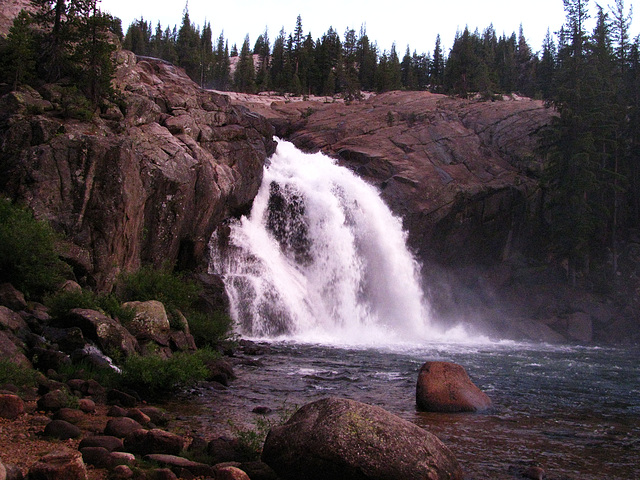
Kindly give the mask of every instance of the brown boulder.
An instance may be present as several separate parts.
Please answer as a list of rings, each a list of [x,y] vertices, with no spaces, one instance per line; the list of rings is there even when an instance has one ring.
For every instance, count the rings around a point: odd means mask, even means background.
[[[127,417],[117,417],[109,420],[108,421],[104,430],[104,434],[108,436],[112,436],[120,438],[124,438],[136,431],[143,428],[139,423],[132,419]]]
[[[449,362],[427,362],[421,367],[418,378],[416,392],[416,402],[419,409],[424,411],[445,412],[472,412],[488,409],[492,405],[489,397],[473,384],[463,367]]]
[[[63,390],[57,389],[49,392],[42,396],[37,402],[37,406],[39,410],[56,412],[61,409],[68,406],[70,399],[69,394]]]
[[[24,413],[25,409],[23,400],[19,396],[10,394],[0,394],[0,417],[13,420],[19,416]]]
[[[80,449],[87,447],[99,447],[104,448],[110,452],[124,449],[123,448],[123,443],[122,439],[114,436],[102,435],[96,435],[94,436],[88,436],[83,438],[78,447]]]
[[[368,405],[351,400],[336,398],[327,398],[304,406],[283,425],[272,428],[265,441],[262,458],[283,480],[304,478],[309,480],[320,479],[326,480],[345,479],[387,479],[391,478],[414,479],[463,479],[459,464],[447,447],[429,432],[378,407]]]
[[[62,420],[53,420],[47,424],[44,430],[44,434],[46,437],[55,438],[63,440],[77,438],[82,435],[82,431],[76,426],[66,421]]]
[[[217,466],[215,469],[215,476],[216,480],[250,480],[250,477],[244,471],[239,468],[232,466]]]
[[[21,343],[11,332],[0,330],[0,358],[6,359],[16,364],[25,368],[33,368],[30,361],[24,354],[21,349],[17,345]]]
[[[132,453],[144,455],[149,454],[161,454],[178,455],[184,447],[185,441],[181,436],[159,429],[154,429],[148,430],[141,429],[131,432],[124,440],[124,449]]]
[[[86,468],[79,451],[63,447],[42,457],[33,465],[29,468],[29,480],[87,480],[87,475]]]
[[[131,308],[135,311],[135,317],[126,327],[139,341],[151,339],[162,345],[168,345],[169,339],[170,325],[164,305],[161,302],[154,300],[142,302],[134,301],[125,303],[122,307]]]
[[[1,328],[13,331],[24,330],[28,329],[28,325],[22,318],[19,314],[8,308],[4,306],[0,306],[0,326]]]

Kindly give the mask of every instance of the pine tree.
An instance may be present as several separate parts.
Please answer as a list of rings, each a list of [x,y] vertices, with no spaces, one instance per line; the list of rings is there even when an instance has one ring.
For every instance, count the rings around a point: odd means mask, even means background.
[[[176,44],[176,50],[178,58],[178,65],[183,68],[190,78],[197,82],[200,80],[200,50],[199,46],[200,42],[200,34],[197,28],[191,23],[188,11],[188,6],[185,6],[183,14],[182,24],[178,32]]]
[[[440,35],[438,33],[436,39],[430,71],[430,76],[431,90],[438,93],[441,92],[444,82],[445,60],[441,43]]]
[[[213,71],[213,88],[223,91],[228,90],[230,85],[230,65],[228,43],[225,41],[223,31],[218,38],[215,53],[215,61]]]
[[[377,48],[375,44],[372,46],[366,33],[366,28],[362,25],[357,44],[357,62],[359,66],[358,74],[360,85],[363,90],[370,91],[375,90],[375,74],[377,66]]]
[[[236,91],[247,93],[254,93],[256,89],[255,80],[255,71],[252,52],[250,46],[248,34],[243,43],[236,68],[234,78],[234,84]]]
[[[31,28],[31,16],[23,9],[14,20],[7,36],[6,43],[1,52],[0,68],[3,81],[11,85],[14,91],[21,84],[28,83],[36,78],[36,43],[33,32]]]

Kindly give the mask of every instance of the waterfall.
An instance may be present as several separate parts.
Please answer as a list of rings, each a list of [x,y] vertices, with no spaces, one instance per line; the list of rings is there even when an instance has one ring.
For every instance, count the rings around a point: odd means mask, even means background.
[[[324,154],[304,154],[287,141],[279,141],[276,152],[267,162],[262,183],[249,216],[236,220],[215,232],[211,242],[211,271],[222,275],[230,302],[232,316],[239,334],[251,337],[291,338],[303,341],[367,344],[385,342],[431,340],[436,335],[430,324],[430,313],[419,281],[420,267],[407,247],[401,220],[390,212],[376,189]]]

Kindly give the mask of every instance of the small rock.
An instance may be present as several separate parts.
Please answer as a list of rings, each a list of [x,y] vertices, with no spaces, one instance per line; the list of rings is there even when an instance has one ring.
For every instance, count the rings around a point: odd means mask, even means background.
[[[64,447],[40,458],[29,470],[28,476],[29,480],[87,480],[87,475],[86,468],[81,456],[80,452]]]
[[[210,441],[207,448],[208,455],[212,457],[212,463],[214,464],[228,462],[244,462],[253,460],[246,450],[236,439],[231,439],[224,437],[220,437]]]
[[[85,419],[86,415],[81,411],[77,409],[67,408],[66,407],[57,411],[53,416],[53,420],[63,420],[72,424],[77,425]]]
[[[105,390],[95,379],[90,379],[85,382],[81,391],[86,395],[97,396],[101,396],[105,394]]]
[[[85,447],[80,450],[84,463],[88,465],[91,465],[97,468],[104,468],[109,469],[112,465],[110,453],[108,450],[102,447]]]
[[[27,303],[23,294],[12,285],[9,283],[0,284],[0,304],[7,307],[12,310],[17,311],[23,310],[27,308]]]
[[[65,391],[61,390],[54,390],[47,393],[40,398],[37,403],[38,410],[49,411],[57,411],[67,406],[69,402],[69,395]]]
[[[149,454],[161,454],[178,455],[184,447],[184,440],[181,436],[159,429],[146,430],[140,429],[133,432],[126,437],[124,441],[124,446],[126,450],[132,453],[144,455]]]
[[[96,406],[95,402],[93,400],[86,398],[82,398],[84,399],[80,399],[78,403],[79,409],[86,413],[91,413],[95,412]]]
[[[16,418],[20,415],[24,413],[25,409],[23,400],[19,396],[11,394],[0,394],[0,417],[12,420]]]
[[[203,463],[195,462],[179,456],[163,454],[150,454],[145,456],[144,459],[170,468],[174,471],[178,470],[183,471],[185,470],[196,476],[214,476],[214,469],[209,465]]]
[[[111,389],[107,394],[107,402],[117,404],[123,407],[135,407],[137,404],[137,399],[133,396],[129,394],[116,389]]]
[[[124,408],[117,405],[114,405],[108,410],[107,415],[111,417],[123,417],[127,416],[127,410]]]
[[[265,463],[261,461],[253,461],[251,462],[246,462],[239,465],[238,467],[242,470],[248,475],[251,480],[278,480],[278,477],[276,473],[270,466]]]
[[[416,391],[416,402],[419,409],[424,411],[441,412],[473,412],[491,407],[491,401],[488,396],[473,384],[463,367],[454,363],[436,361],[438,362],[427,362],[421,367],[418,377]]]
[[[139,423],[132,419],[127,417],[117,417],[109,420],[105,428],[104,433],[106,435],[122,438],[126,437],[135,431],[144,428]]]
[[[268,414],[272,412],[272,409],[268,407],[264,406],[258,406],[252,409],[252,413],[261,414],[263,415]]]
[[[87,447],[102,447],[111,452],[123,449],[123,443],[122,439],[114,436],[102,435],[96,435],[94,436],[90,436],[83,438],[78,447],[80,449]]]
[[[151,421],[150,417],[143,413],[140,409],[136,408],[133,408],[128,410],[126,416],[135,420],[139,423],[143,425],[146,425],[151,422]]]
[[[45,427],[44,431],[44,435],[48,437],[55,438],[63,440],[77,438],[82,435],[82,431],[76,426],[70,423],[63,420],[53,420]]]
[[[236,467],[230,466],[220,466],[215,468],[215,476],[216,480],[250,480],[250,477],[242,470]]]
[[[114,467],[111,473],[111,480],[128,480],[134,478],[134,472],[126,465],[118,465]]]
[[[187,450],[190,452],[198,453],[202,453],[206,452],[207,447],[208,443],[203,437],[199,436],[194,436]]]
[[[167,424],[170,420],[170,416],[166,413],[160,409],[156,407],[141,407],[140,409],[143,413],[149,417],[152,423],[162,426]]]
[[[68,386],[71,391],[77,391],[82,393],[83,388],[86,381],[82,379],[71,379],[66,382],[67,387]]]
[[[236,378],[232,365],[228,361],[224,359],[216,359],[206,363],[207,368],[209,371],[208,380],[214,381],[219,383],[225,386],[228,386],[230,380],[232,380]]]
[[[117,452],[113,451],[115,452],[111,452],[111,460],[113,465],[124,465],[131,466],[135,464],[136,460],[134,455],[130,453],[126,452]]]
[[[178,477],[168,468],[163,468],[159,469],[156,469],[149,472],[147,476],[147,480],[177,480]]]

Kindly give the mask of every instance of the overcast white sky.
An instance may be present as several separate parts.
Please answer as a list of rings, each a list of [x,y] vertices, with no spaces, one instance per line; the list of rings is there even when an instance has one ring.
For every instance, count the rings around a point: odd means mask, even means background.
[[[498,35],[517,33],[521,23],[526,38],[533,51],[539,51],[548,27],[552,33],[558,31],[564,22],[563,0],[413,0],[405,1],[379,0],[317,0],[311,1],[289,0],[231,0],[223,1],[190,0],[188,6],[191,21],[201,27],[205,20],[211,22],[214,38],[223,32],[231,47],[235,42],[239,48],[248,33],[252,47],[258,35],[267,28],[272,43],[282,26],[288,34],[294,31],[298,13],[300,13],[305,34],[310,32],[315,41],[332,26],[342,38],[346,28],[353,28],[358,32],[364,23],[370,40],[377,41],[380,50],[389,50],[394,41],[401,56],[408,46],[419,53],[432,52],[438,32],[447,53],[452,44],[457,30],[462,31],[467,25],[471,31],[478,28],[481,32],[492,23]],[[132,20],[142,17],[155,25],[159,20],[163,27],[180,25],[185,3],[180,1],[166,2],[155,0],[101,0],[101,9],[122,19],[124,33]],[[632,31],[634,37],[638,33],[639,20],[633,22]],[[614,0],[600,0],[602,6],[614,4]],[[625,0],[626,9],[639,1]],[[589,2],[595,15],[595,0]]]

